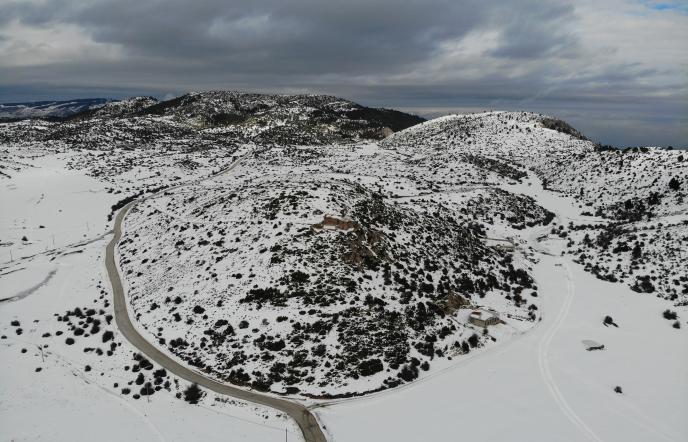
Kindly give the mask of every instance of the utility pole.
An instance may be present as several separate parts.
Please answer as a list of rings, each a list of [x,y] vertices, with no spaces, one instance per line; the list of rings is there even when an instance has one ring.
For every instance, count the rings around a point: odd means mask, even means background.
[[[285,429],[285,442],[287,442],[288,435],[288,431],[286,427]]]

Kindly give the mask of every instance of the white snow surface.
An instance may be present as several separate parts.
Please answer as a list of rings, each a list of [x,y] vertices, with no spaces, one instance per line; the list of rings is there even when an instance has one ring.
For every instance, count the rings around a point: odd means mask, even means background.
[[[107,301],[111,298],[104,262],[104,252],[109,236],[92,239],[105,230],[112,197],[91,191],[108,185],[64,166],[64,156],[48,154],[31,159],[23,158],[26,167],[9,181],[5,180],[0,195],[3,207],[12,207],[11,211],[2,210],[2,216],[22,220],[28,225],[45,222],[47,232],[56,232],[56,238],[71,235],[53,246],[50,237],[34,238],[35,247],[14,245],[14,261],[0,264],[0,298],[12,298],[0,304],[0,440],[7,441],[171,441],[225,441],[230,434],[234,440],[259,441],[284,440],[286,430],[289,440],[302,440],[300,430],[290,419],[274,410],[208,392],[198,405],[190,405],[174,396],[186,388],[187,383],[180,380],[177,387],[171,375],[171,391],[161,390],[149,398],[134,400],[131,395],[121,395],[121,389],[128,386],[135,394],[140,386],[128,385],[136,376],[124,367],[133,365],[132,355],[137,351],[118,335],[114,322],[103,329],[113,331],[118,345],[112,356],[84,352],[84,348],[106,348],[99,334],[78,336],[74,345],[66,345],[65,338],[72,335],[56,317],[76,307],[103,309],[106,314],[113,314]],[[35,204],[41,193],[46,193],[43,202],[52,209],[63,208],[64,220],[50,210],[40,211]],[[12,234],[12,228],[3,231],[3,239]],[[2,247],[9,261],[8,247]],[[84,222],[89,219],[91,223],[88,230]],[[12,321],[19,321],[19,327],[12,326]],[[34,177],[45,177],[47,181],[40,181]],[[46,240],[51,248],[45,252]]]

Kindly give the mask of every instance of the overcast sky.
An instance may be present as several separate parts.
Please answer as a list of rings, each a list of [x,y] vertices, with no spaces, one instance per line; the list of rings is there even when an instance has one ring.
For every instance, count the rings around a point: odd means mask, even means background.
[[[0,102],[87,97],[122,97],[145,94],[165,99],[192,90],[229,89],[264,92],[311,92],[337,95],[371,106],[395,107],[429,117],[450,113],[492,109],[536,110],[564,118],[596,141],[620,145],[688,145],[688,0],[577,0],[573,2],[518,0],[501,1],[457,0],[0,0]]]

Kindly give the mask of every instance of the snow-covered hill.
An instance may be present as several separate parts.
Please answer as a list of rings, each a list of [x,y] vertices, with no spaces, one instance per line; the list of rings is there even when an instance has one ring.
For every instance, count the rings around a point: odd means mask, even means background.
[[[688,225],[688,156],[684,152],[651,147],[622,150],[600,149],[564,123],[546,116],[528,113],[491,112],[462,116],[448,116],[419,125],[389,137],[380,145],[406,152],[421,152],[441,158],[448,164],[472,155],[507,165],[524,167],[536,173],[547,189],[574,198],[579,204],[579,211],[571,216],[556,234],[570,240],[568,252],[577,256],[587,269],[603,279],[625,282],[638,291],[652,293],[684,304],[688,302],[688,276],[682,263],[687,243]]]
[[[535,307],[530,300],[536,287],[520,259],[487,244],[474,218],[492,216],[488,208],[475,208],[468,217],[459,216],[459,206],[469,210],[485,202],[475,195],[443,205],[430,199],[409,199],[407,191],[381,191],[376,184],[387,182],[386,172],[414,182],[419,169],[411,166],[403,159],[369,145],[349,148],[273,149],[243,161],[232,173],[147,200],[128,215],[124,238],[120,244],[121,266],[127,277],[133,309],[146,331],[155,333],[167,350],[221,378],[260,389],[328,397],[392,387],[413,380],[435,360],[456,357],[489,339],[453,315],[459,306],[482,305],[525,319]],[[551,219],[531,201],[494,191],[485,193],[507,205],[505,225],[543,225]]]
[[[74,115],[64,122],[29,121],[19,125],[0,125],[0,144],[24,144],[28,142],[39,142],[57,147],[65,145],[96,150],[110,150],[117,147],[130,148],[135,144],[138,148],[172,144],[192,149],[229,146],[248,142],[285,145],[306,144],[345,143],[382,139],[391,132],[401,130],[425,120],[419,117],[392,110],[368,108],[336,97],[316,95],[270,95],[220,91],[192,93],[173,99],[159,102],[152,97],[137,97],[113,103]]]
[[[110,104],[63,122],[29,121],[0,124],[2,182],[15,210],[3,215],[1,248],[5,260],[0,277],[20,281],[38,261],[43,266],[99,241],[112,224],[111,215],[129,201],[138,201],[126,216],[116,254],[133,321],[142,335],[162,351],[210,378],[327,407],[355,396],[401,391],[405,398],[422,398],[425,384],[441,398],[443,420],[453,412],[452,403],[475,420],[510,422],[533,415],[570,424],[565,437],[607,435],[611,441],[651,433],[672,441],[681,431],[671,412],[659,406],[667,384],[686,392],[675,365],[679,356],[652,349],[643,363],[636,346],[653,342],[685,343],[688,308],[688,205],[688,163],[684,153],[654,148],[613,151],[599,148],[563,121],[533,113],[499,112],[447,116],[420,124],[410,115],[366,108],[335,97],[258,95],[229,92],[194,93],[161,103],[147,96]],[[81,318],[70,313],[92,301],[84,294],[77,305],[62,305],[56,296],[53,317],[43,313],[40,325],[25,329],[26,338],[60,348],[64,339],[42,336],[49,326],[82,344]],[[61,170],[77,176],[67,198],[55,202],[53,193],[27,198],[30,178],[47,172],[57,190]],[[338,414],[325,407],[320,417],[333,424],[335,438],[358,440],[366,437],[348,424],[362,418],[356,407],[356,412]],[[591,405],[620,403],[644,422],[639,431],[614,430],[626,414]],[[8,301],[19,305],[51,285],[51,276],[34,282]],[[79,218],[76,184],[80,183],[101,202]],[[91,278],[101,324],[110,311],[105,284],[94,284]],[[491,415],[489,379],[512,398],[500,400]],[[10,308],[12,320],[28,323],[32,309]],[[581,341],[604,340],[604,353],[587,352]],[[612,392],[617,375],[632,392],[625,397]],[[521,414],[520,396],[533,391],[532,407]],[[433,439],[450,440],[455,432],[433,428]],[[661,382],[645,374],[670,363]],[[12,337],[16,330],[3,314],[1,333]],[[538,427],[538,440],[552,434],[554,424]],[[476,313],[496,319],[486,326],[476,320]],[[393,413],[371,407],[383,420]],[[70,357],[99,362],[91,357],[69,352]],[[417,433],[410,429],[400,439],[411,440]],[[415,382],[420,393],[406,393]]]

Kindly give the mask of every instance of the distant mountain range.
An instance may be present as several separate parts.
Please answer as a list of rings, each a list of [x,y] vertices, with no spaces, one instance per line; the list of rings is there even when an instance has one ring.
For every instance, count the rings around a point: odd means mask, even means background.
[[[88,98],[84,99],[76,99],[60,101],[56,100],[46,101],[8,103],[0,104],[0,119],[7,120],[17,120],[35,118],[60,119],[82,112],[98,108],[115,100],[104,98]]]
[[[173,99],[160,101],[153,97],[138,97],[122,100],[116,100],[104,98],[93,98],[55,101],[18,102],[0,104],[0,121],[18,121],[28,119],[63,120],[67,119],[81,121],[97,118],[124,118],[154,116],[172,117],[177,121],[193,122],[205,126],[221,126],[241,124],[249,120],[268,118],[272,119],[278,115],[282,117],[286,114],[302,114],[301,107],[311,110],[308,120],[314,119],[323,124],[329,124],[344,119],[354,126],[365,120],[366,129],[398,131],[424,121],[426,119],[389,109],[368,108],[349,101],[329,96],[305,95],[269,95],[244,93],[229,91],[213,91],[198,93],[189,93]],[[359,131],[363,127],[356,127]]]
[[[70,111],[65,101],[62,112],[49,112],[59,106],[58,102],[37,104],[33,108],[25,104],[12,104],[16,111],[6,111],[5,121],[27,120],[24,124],[4,130],[0,128],[0,142],[12,142],[36,137],[44,141],[50,140],[90,146],[127,146],[132,143],[140,144],[143,140],[152,143],[167,143],[184,144],[194,148],[249,142],[289,144],[320,144],[350,142],[366,139],[376,140],[424,121],[421,117],[389,109],[370,108],[337,97],[320,95],[280,95],[245,93],[233,91],[211,91],[186,94],[170,100],[160,101],[152,97],[135,97],[119,101],[82,102],[81,111],[74,106]],[[55,120],[52,124],[29,120]]]

